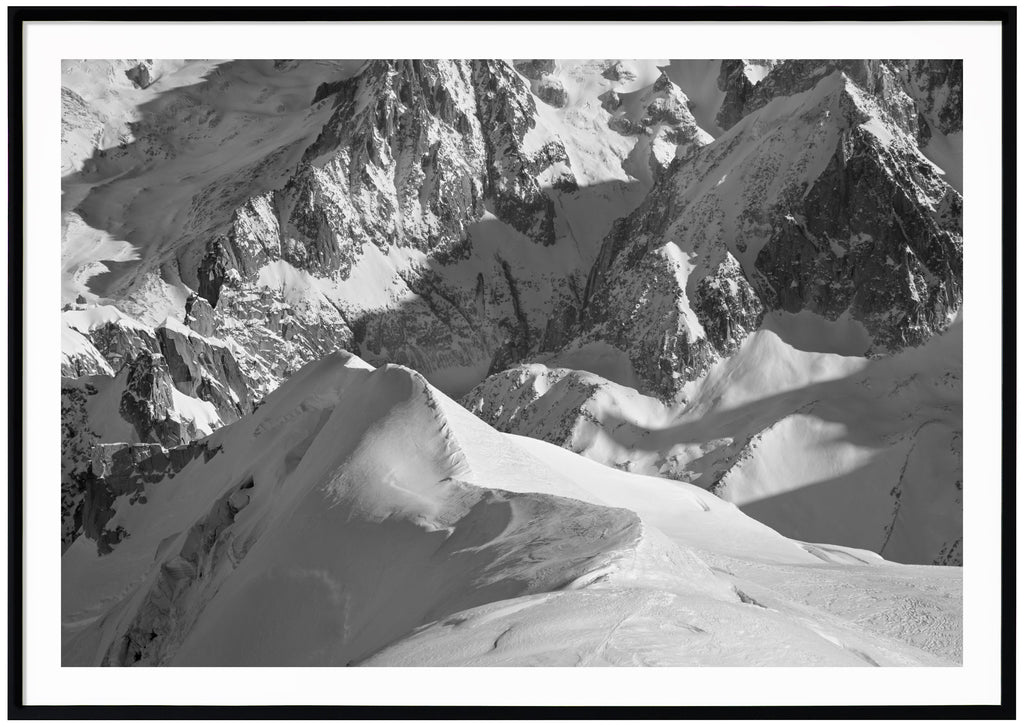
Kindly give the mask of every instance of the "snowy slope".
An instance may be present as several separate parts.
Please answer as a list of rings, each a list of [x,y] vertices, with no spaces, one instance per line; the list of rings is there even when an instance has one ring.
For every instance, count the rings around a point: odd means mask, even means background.
[[[496,433],[405,367],[372,368],[353,356],[337,354],[306,367],[273,394],[257,412],[203,440],[204,456],[193,459],[171,479],[151,481],[117,495],[101,528],[122,535],[102,556],[93,539],[78,539],[62,561],[63,664],[296,665],[492,663],[501,664],[747,664],[934,665],[959,662],[959,570],[903,567],[857,551],[789,541],[698,487],[617,472],[547,444]],[[917,582],[928,588],[898,620],[879,619]],[[872,594],[871,605],[848,599],[850,581]],[[930,623],[909,637],[900,628],[907,618]],[[790,587],[797,574],[804,588]]]
[[[875,360],[831,353],[835,341],[855,342],[854,328],[804,315],[775,314],[730,357],[684,389],[685,403],[671,405],[640,393],[624,379],[619,384],[595,373],[584,355],[564,354],[549,361],[590,370],[525,365],[494,375],[463,398],[465,406],[500,430],[540,438],[619,469],[687,481],[711,490],[782,533],[805,540],[827,540],[877,552],[896,561],[918,563],[961,563],[962,554],[962,322],[923,346]]]

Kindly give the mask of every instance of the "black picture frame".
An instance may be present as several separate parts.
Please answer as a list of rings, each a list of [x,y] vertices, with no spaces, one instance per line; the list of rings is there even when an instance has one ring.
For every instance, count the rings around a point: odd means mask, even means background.
[[[9,444],[8,479],[8,719],[570,719],[1015,719],[1016,573],[1015,477],[1016,409],[1016,6],[802,7],[423,7],[23,7],[8,7],[9,241],[8,323],[9,367],[8,396]],[[24,438],[21,426],[24,410],[23,374],[29,354],[24,348],[24,262],[23,177],[25,160],[23,126],[24,23],[30,22],[103,21],[132,22],[360,22],[405,21],[569,22],[585,16],[587,22],[658,21],[715,22],[756,21],[813,22],[996,22],[1001,25],[1002,139],[1003,162],[1002,195],[1002,397],[1002,571],[1000,703],[951,705],[791,706],[419,706],[347,705],[201,706],[167,705],[123,706],[27,705],[23,700],[25,642],[23,630]]]

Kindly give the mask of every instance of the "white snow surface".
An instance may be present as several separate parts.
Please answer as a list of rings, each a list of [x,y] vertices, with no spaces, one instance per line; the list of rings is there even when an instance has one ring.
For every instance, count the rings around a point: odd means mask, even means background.
[[[794,538],[836,542],[873,551],[900,562],[931,563],[961,546],[962,323],[959,319],[924,346],[881,359],[863,358],[866,337],[854,320],[830,322],[805,312],[798,315],[774,314],[729,358],[715,365],[705,377],[684,387],[681,402],[667,403],[636,391],[614,351],[573,351],[494,375],[463,399],[464,405],[501,430],[553,442],[596,461],[622,470],[694,482],[741,506],[744,512]]]
[[[99,555],[95,541],[82,537],[67,550],[62,561],[63,664],[274,665],[912,665],[954,665],[960,662],[960,569],[899,566],[860,550],[790,541],[704,490],[684,483],[616,471],[549,444],[498,433],[404,367],[373,367],[340,352],[302,368],[251,415],[203,440],[212,458],[199,457],[173,478],[144,485],[145,498],[119,497],[105,529],[123,528],[127,535],[108,555]]]

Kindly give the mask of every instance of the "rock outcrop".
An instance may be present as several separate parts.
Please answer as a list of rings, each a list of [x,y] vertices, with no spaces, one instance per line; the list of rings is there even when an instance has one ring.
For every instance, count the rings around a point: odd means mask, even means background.
[[[864,325],[874,340],[871,352],[882,353],[921,343],[948,325],[962,302],[962,199],[920,152],[904,123],[843,72],[836,70],[811,84],[803,62],[778,65],[755,89],[784,88],[786,95],[751,112],[719,139],[675,164],[636,211],[618,223],[606,240],[589,278],[582,317],[584,340],[604,340],[627,352],[642,379],[658,396],[672,397],[681,385],[702,375],[714,361],[730,354],[759,323],[764,310],[811,311],[833,321],[845,314]],[[868,73],[874,66],[858,65],[863,83],[879,79]]]
[[[151,71],[152,61],[143,61],[127,69],[124,73],[132,83],[137,87],[141,89],[145,89],[153,83],[153,79]]]
[[[171,478],[197,458],[207,462],[215,456],[219,450],[210,448],[204,441],[169,448],[156,444],[107,443],[94,446],[88,469],[82,479],[84,491],[80,515],[82,534],[96,543],[97,552],[101,555],[109,554],[118,543],[132,534],[122,526],[106,527],[115,514],[114,504],[118,498],[127,496],[129,505],[147,502],[146,487]]]
[[[177,389],[187,395],[213,404],[222,420],[226,422],[236,420],[253,409],[249,389],[242,373],[228,345],[196,335],[189,328],[164,325],[157,328],[156,332],[170,378]]]
[[[143,352],[123,370],[124,386],[119,402],[119,412],[122,418],[132,426],[136,434],[132,441],[145,442],[156,441],[170,446],[196,437],[197,431],[193,425],[179,417],[174,395],[175,388],[165,357]]]

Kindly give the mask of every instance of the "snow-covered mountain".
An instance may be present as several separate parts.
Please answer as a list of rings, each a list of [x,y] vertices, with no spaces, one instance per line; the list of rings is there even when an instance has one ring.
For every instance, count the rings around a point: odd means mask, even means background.
[[[734,352],[767,311],[813,312],[833,322],[843,316],[863,326],[870,339],[859,354],[893,350],[920,343],[947,326],[961,305],[962,199],[874,95],[864,90],[840,69],[813,68],[790,79],[791,64],[781,64],[768,73],[757,89],[781,75],[791,82],[710,144],[675,165],[632,214],[616,224],[590,274],[581,318],[585,339],[610,343],[627,353],[646,388],[666,397],[676,394],[679,385],[702,376],[715,361]]]
[[[630,663],[622,651],[585,646],[631,609],[678,624],[687,649],[664,648],[641,621],[621,636],[648,663],[761,663],[762,656],[725,633],[750,617],[747,598],[766,606],[755,629],[803,643],[788,663],[958,661],[958,570],[898,567],[865,551],[902,563],[956,565],[962,563],[962,72],[960,62],[925,60],[179,60],[65,61],[62,71],[62,533],[67,663],[559,663],[572,652],[584,663]],[[834,595],[845,578],[890,603],[917,584],[942,598],[926,602],[924,641]],[[227,623],[253,588],[274,592],[262,619],[321,607],[261,654]],[[712,629],[672,615],[695,599],[731,615]],[[319,533],[303,545],[296,511]],[[320,547],[347,554],[318,568]],[[599,603],[592,623],[571,614]],[[396,581],[370,581],[389,568]]]
[[[808,540],[837,542],[869,550],[899,562],[957,564],[962,560],[962,326],[959,322],[923,346],[877,360],[822,352],[786,343],[800,329],[809,342],[826,342],[828,329],[809,337],[810,318],[775,314],[729,358],[712,366],[708,374],[686,388],[686,403],[669,404],[633,389],[607,361],[602,375],[573,368],[572,355],[554,356],[545,363],[525,364],[491,376],[461,400],[468,409],[501,431],[537,437],[624,471],[661,476],[696,484],[741,507],[746,513],[788,535]]]
[[[257,401],[303,364],[342,346],[356,349],[370,361],[406,363],[452,393],[465,393],[491,371],[516,363],[531,351],[557,346],[567,336],[565,312],[578,306],[589,269],[612,222],[639,203],[674,143],[681,151],[708,140],[685,109],[682,95],[651,62],[548,62],[511,64],[498,61],[341,63],[292,61],[155,63],[89,61],[66,66],[67,90],[82,102],[65,115],[65,295],[66,319],[65,374],[111,373],[141,348],[167,356],[165,348],[94,325],[96,305],[114,306],[132,330],[168,328],[165,321],[187,322],[201,337],[222,342],[224,368],[240,369],[249,401]],[[530,89],[557,82],[564,91],[553,106]],[[629,98],[613,116],[598,97],[610,91]],[[151,82],[141,90],[126,72],[151,67]],[[628,112],[633,120],[627,133],[612,130],[613,119]],[[92,157],[82,159],[83,138],[101,140]],[[104,135],[97,137],[93,125],[103,122]],[[94,349],[109,357],[109,372]],[[224,423],[237,417],[221,410]]]
[[[85,503],[86,538],[78,538],[63,557],[64,665],[529,665],[533,664],[688,665],[939,665],[960,662],[960,569],[896,565],[865,551],[791,541],[696,486],[616,471],[544,442],[497,433],[409,369],[389,364],[375,369],[354,356],[337,353],[305,367],[269,396],[259,410],[192,446],[105,451]]]

